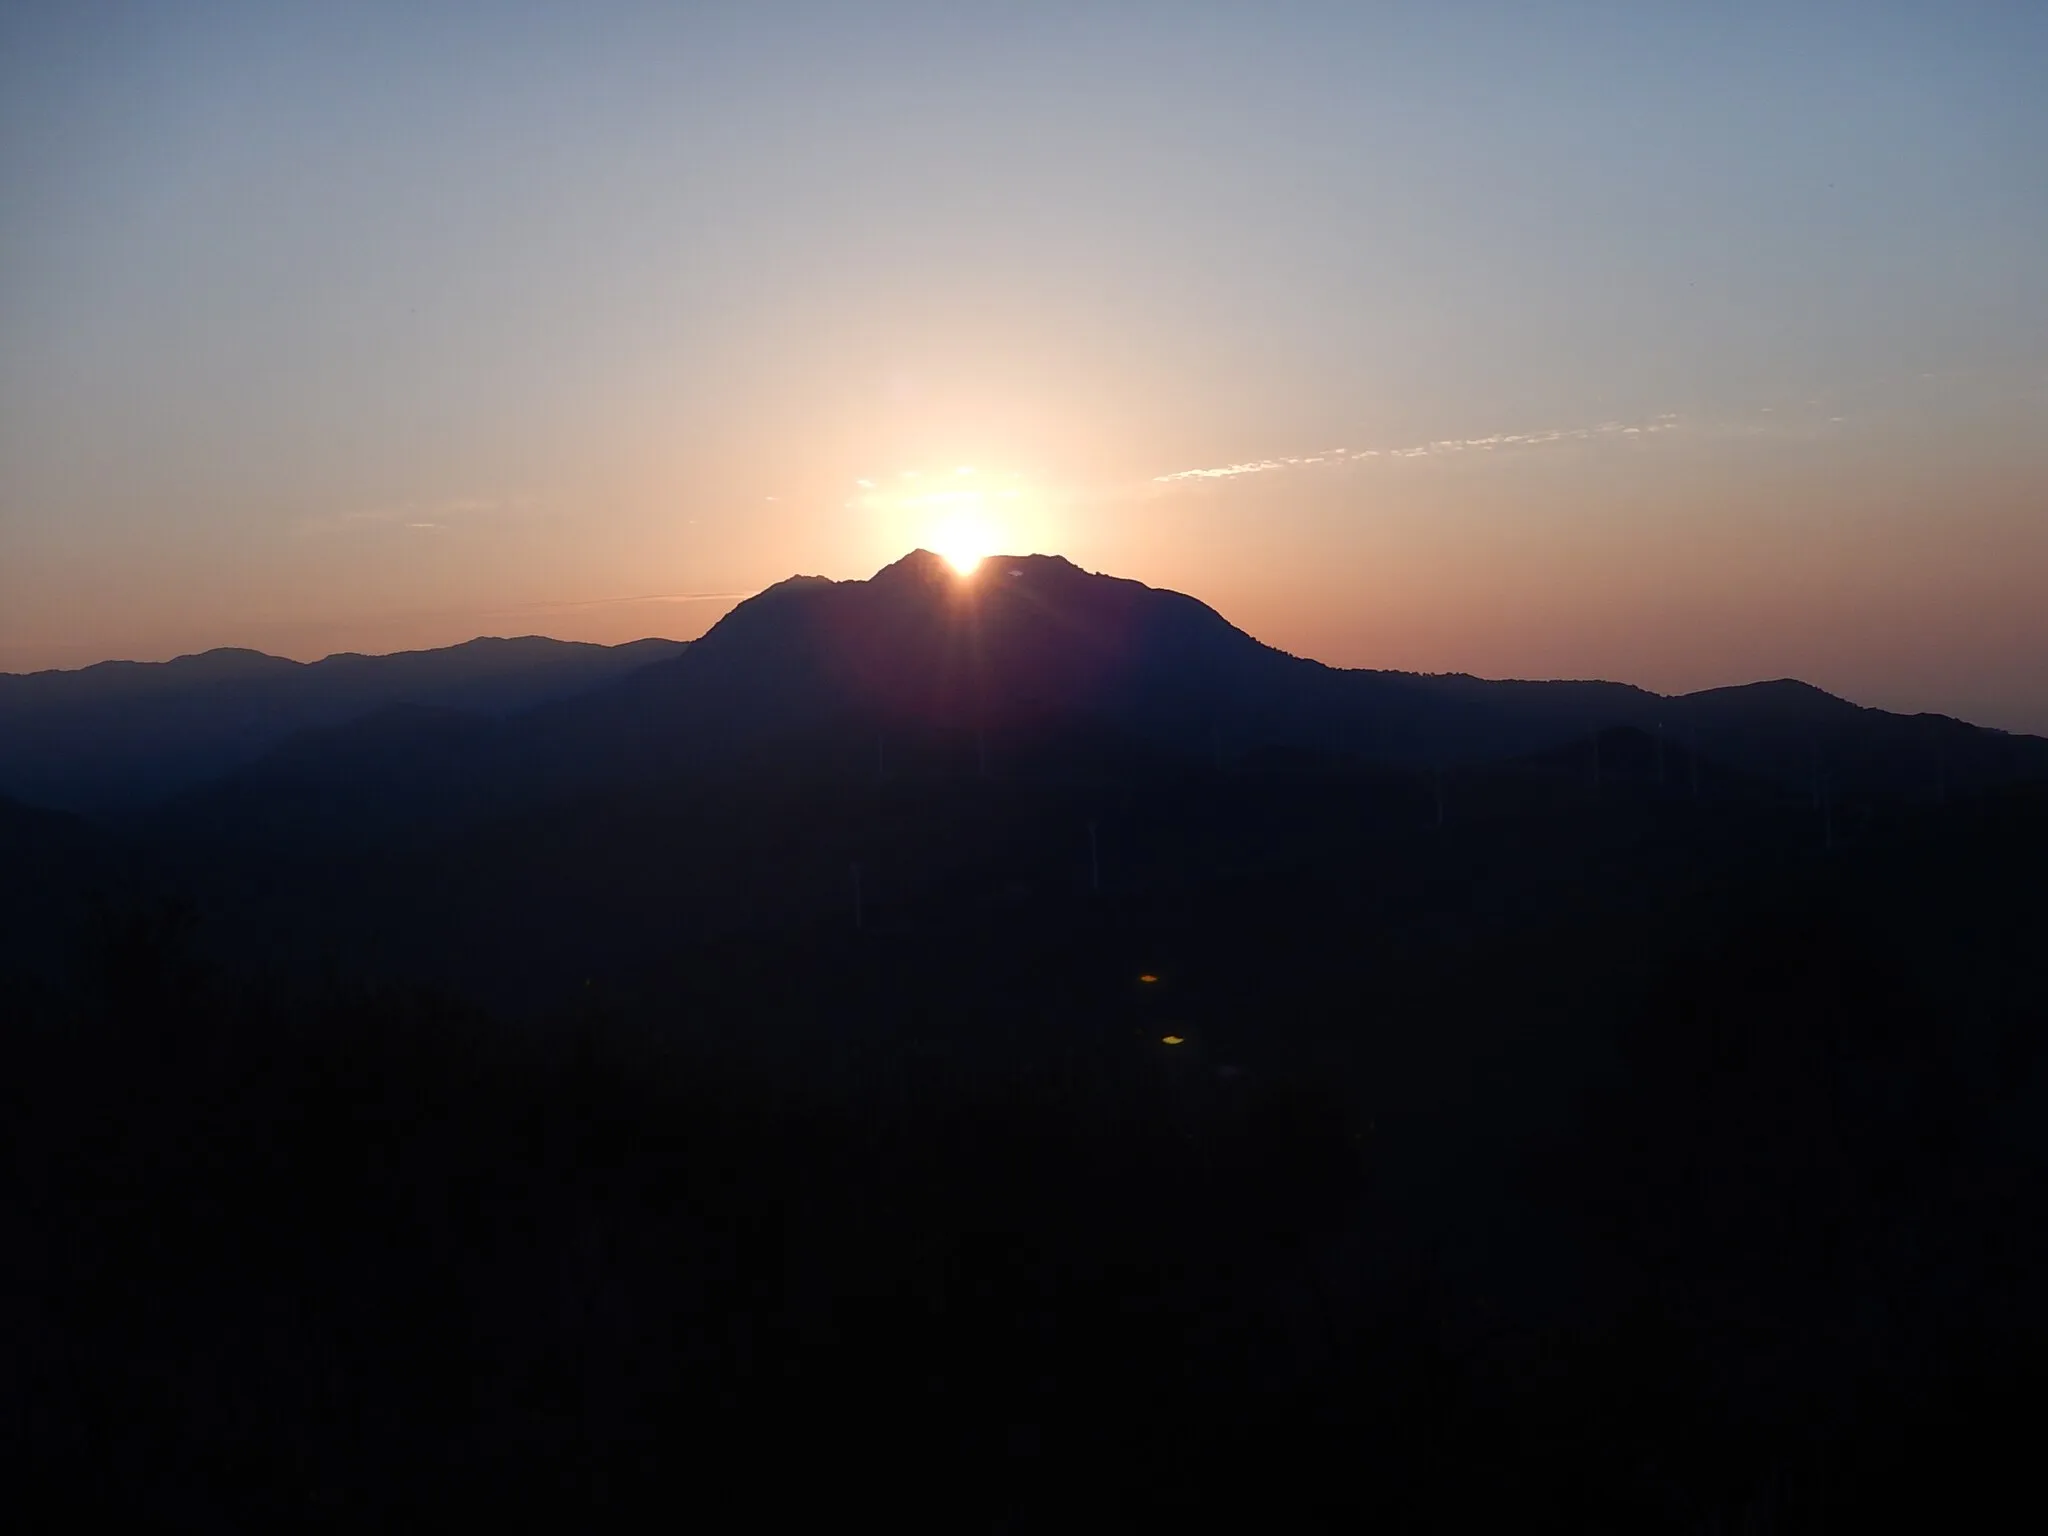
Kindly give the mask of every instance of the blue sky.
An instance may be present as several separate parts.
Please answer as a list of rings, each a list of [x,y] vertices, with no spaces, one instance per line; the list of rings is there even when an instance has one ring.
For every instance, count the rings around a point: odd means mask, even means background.
[[[912,4],[860,5],[44,5],[0,11],[0,667],[20,669],[243,642],[302,656],[533,630],[595,638],[697,633],[741,593],[798,570],[859,576],[947,527],[977,486],[973,533],[1195,592],[1268,640],[1345,664],[1618,678],[1671,689],[1794,673],[1862,700],[2048,730],[2048,102],[2048,6]]]

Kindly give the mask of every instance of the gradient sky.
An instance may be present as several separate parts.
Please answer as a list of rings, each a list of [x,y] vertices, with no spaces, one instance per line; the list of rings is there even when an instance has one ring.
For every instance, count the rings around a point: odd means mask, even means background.
[[[1863,702],[2048,731],[2048,5],[1952,3],[932,4],[93,4],[0,6],[0,670],[248,645],[300,657],[532,632],[601,640],[699,633],[738,597],[792,572],[864,576],[976,508],[993,542],[1193,592],[1266,641],[1343,665],[1620,679],[1670,691],[1794,674]]]

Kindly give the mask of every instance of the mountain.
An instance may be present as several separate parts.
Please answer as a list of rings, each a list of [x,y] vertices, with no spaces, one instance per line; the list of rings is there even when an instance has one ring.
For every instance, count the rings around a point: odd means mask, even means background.
[[[1865,709],[1799,682],[1779,681],[1670,697],[1607,681],[1516,681],[1334,668],[1265,646],[1192,597],[1081,570],[1059,556],[991,556],[969,577],[920,550],[860,582],[795,576],[740,604],[696,644],[602,685],[497,719],[378,718],[275,752],[198,795],[215,809],[262,800],[270,834],[286,830],[285,806],[323,807],[333,833],[355,838],[382,817],[412,823],[446,809],[476,818],[571,797],[736,773],[846,777],[946,764],[981,776],[1090,777],[1157,753],[1204,764],[1236,764],[1270,751],[1334,754],[1412,772],[1518,759],[1527,771],[1600,777],[1598,733],[1623,728],[1644,734],[1653,774],[1702,755],[1710,786],[1731,773],[1803,797],[1881,794],[1925,799],[2048,775],[2048,741],[1976,728],[1955,720]]]
[[[1848,847],[1895,813],[2030,778],[2048,781],[2048,742],[1861,708],[1795,682],[1669,698],[1615,683],[1504,681],[1331,668],[1263,645],[1196,600],[1038,556],[990,559],[969,579],[918,553],[861,582],[795,577],[742,604],[690,648],[575,695],[509,714],[397,704],[277,743],[257,759],[121,823],[233,923],[232,951],[306,966],[331,954],[368,973],[433,977],[510,1006],[606,974],[659,993],[679,945],[843,919],[855,864],[871,920],[927,934],[976,912],[1044,909],[1048,923],[1069,923],[1098,856],[1117,890],[1212,906],[1218,882],[1273,878],[1283,893],[1343,888],[1358,859],[1432,879],[1433,854],[1404,840],[1437,833],[1471,850],[1473,891],[1488,868],[1519,868],[1501,911],[1534,912],[1574,885],[1592,835],[1666,838],[1659,866],[1670,878],[1755,849]],[[1461,933],[1476,919],[1457,897],[1443,921]]]
[[[134,849],[95,824],[71,814],[34,807],[0,796],[0,977],[49,981],[64,974],[80,957],[80,940],[100,937],[94,925],[99,906],[112,899],[138,906],[163,902],[172,894]]]
[[[1665,715],[1666,726],[1710,752],[1754,772],[1808,790],[1883,794],[1936,801],[1956,792],[1977,792],[2048,776],[2048,740],[1981,727],[1937,714],[1904,715],[1858,706],[1797,680],[1783,679],[1699,692],[1676,699]]]
[[[1904,1507],[1950,1524],[1990,1445],[2018,1491],[2048,1360],[2037,1319],[2048,1274],[2048,1037],[2041,1008],[2048,790],[2040,741],[1866,709],[1787,680],[1669,699],[1621,686],[1334,670],[1263,646],[1196,601],[1036,557],[990,561],[970,580],[917,555],[859,583],[796,578],[743,605],[691,649],[523,711],[400,700],[275,741],[255,759],[130,818],[0,806],[0,1076],[23,1257],[21,1454],[63,1496],[105,1485],[153,1515],[286,1514],[309,1488],[326,1523],[391,1524],[393,1489],[588,1518],[589,1488],[632,1508],[772,1447],[838,1445],[886,1472],[909,1443],[1044,1499],[1044,1524],[1111,1503],[1146,1528],[1217,1508],[1209,1471],[1243,1472],[1244,1510],[1311,1529],[1498,1525],[1503,1505],[1563,1510],[1573,1529],[1860,1528]],[[203,659],[236,687],[277,664],[245,653]],[[1895,1468],[1929,1491],[1902,1504]]]
[[[919,550],[863,583],[792,579],[739,606],[687,657],[635,679],[633,707],[652,727],[647,744],[679,761],[704,754],[714,725],[723,739],[854,717],[885,731],[948,729],[1019,734],[1086,719],[1107,723],[1132,736],[1207,756],[1281,745],[1360,751],[1391,761],[1471,759],[1533,748],[1647,708],[1651,696],[1616,684],[1490,684],[1471,679],[1335,669],[1264,646],[1191,597],[1081,570],[1058,556],[991,557],[966,578],[937,556]],[[595,694],[554,714],[595,724],[614,696]]]
[[[0,792],[42,806],[77,811],[127,810],[240,767],[300,731],[329,729],[397,704],[504,715],[585,690],[682,651],[682,644],[657,638],[609,648],[529,636],[515,639],[482,638],[443,649],[375,656],[342,653],[308,665],[244,649],[219,649],[162,663],[108,662],[79,670],[0,675]]]
[[[511,752],[559,784],[667,774],[713,764],[747,744],[834,724],[890,739],[944,731],[1021,740],[1085,722],[1173,751],[1228,761],[1271,747],[1343,752],[1409,768],[1489,761],[1546,751],[1624,725],[1667,738],[1746,772],[1805,790],[1818,778],[1833,791],[1935,794],[1940,785],[1977,788],[2048,774],[2048,740],[2005,735],[1938,716],[1902,716],[1860,707],[1801,683],[1782,681],[1669,697],[1613,682],[1508,680],[1334,668],[1265,646],[1192,597],[1081,570],[1059,556],[992,556],[965,578],[939,557],[920,550],[860,582],[794,577],[741,604],[689,651],[604,688],[509,722],[511,736],[536,738]]]

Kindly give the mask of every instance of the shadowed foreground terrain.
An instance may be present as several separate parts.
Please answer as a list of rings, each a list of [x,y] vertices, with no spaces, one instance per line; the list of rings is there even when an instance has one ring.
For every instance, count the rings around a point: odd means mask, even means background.
[[[1904,814],[1860,845],[1828,851],[1756,811],[1739,839],[1691,806],[1609,803],[1540,836],[1510,817],[1467,844],[1345,841],[1289,869],[1101,901],[1054,922],[1017,907],[951,913],[945,938],[794,921],[680,948],[668,996],[499,1019],[424,991],[240,980],[199,962],[202,919],[145,901],[101,912],[65,981],[14,995],[0,1076],[10,1137],[5,1429],[17,1493],[171,1528],[382,1525],[431,1513],[536,1524],[652,1513],[751,1521],[833,1502],[927,1529],[1137,1528],[1214,1514],[1314,1528],[1791,1529],[1950,1519],[2031,1498],[2025,1442],[2044,1375],[2038,885],[2048,816],[2019,792],[1953,811]],[[1486,894],[1561,857],[1546,839],[1588,852],[1557,893],[1489,924]],[[1313,776],[1280,775],[1281,801],[1311,793]]]
[[[1265,649],[1195,601],[1039,558],[993,560],[971,581],[916,555],[864,583],[784,582],[686,649],[615,676],[617,653],[465,649],[384,672],[489,682],[490,709],[407,696],[288,737],[208,782],[94,818],[0,800],[0,1107],[6,1129],[0,1433],[15,1500],[168,1529],[389,1528],[435,1519],[560,1528],[655,1517],[752,1526],[816,1512],[929,1530],[1143,1529],[1220,1517],[1267,1529],[1730,1531],[1946,1526],[2037,1504],[2029,1438],[2048,1370],[2047,742],[1867,710],[1789,682],[1669,699],[1615,686],[1340,673]],[[557,664],[607,674],[564,696]]]

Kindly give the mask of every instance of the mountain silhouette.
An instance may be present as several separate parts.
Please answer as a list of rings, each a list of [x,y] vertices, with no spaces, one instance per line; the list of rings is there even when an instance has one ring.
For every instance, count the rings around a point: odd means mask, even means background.
[[[335,727],[392,704],[417,704],[499,716],[589,688],[683,649],[680,643],[656,639],[609,647],[529,636],[513,639],[480,638],[454,647],[381,656],[340,653],[308,665],[246,649],[219,649],[162,663],[106,662],[79,670],[0,675],[0,792],[40,806],[79,811],[127,810],[247,764],[297,732]]]
[[[774,735],[841,722],[880,732],[950,730],[1019,736],[1084,721],[1174,751],[1225,761],[1267,748],[1344,752],[1407,767],[1472,763],[1544,751],[1616,726],[1664,736],[1741,770],[1805,789],[1819,768],[1839,790],[1932,790],[1941,770],[1957,785],[2008,782],[2048,773],[2048,741],[1983,730],[1937,716],[1901,716],[1862,708],[1804,684],[1784,681],[1670,697],[1602,681],[1522,681],[1330,667],[1262,644],[1192,597],[1081,570],[1057,555],[990,556],[968,577],[921,549],[861,582],[794,577],[741,604],[686,653],[512,723],[613,766],[670,772]]]
[[[1981,729],[1951,719],[1869,710],[1789,679],[1671,697],[1613,682],[1512,680],[1335,668],[1264,645],[1192,597],[1082,570],[1057,555],[990,556],[968,577],[920,549],[862,581],[794,576],[743,602],[690,647],[528,710],[460,721],[424,713],[356,720],[309,742],[283,745],[188,800],[223,808],[264,797],[272,833],[288,830],[281,804],[328,808],[353,837],[375,816],[488,815],[571,796],[662,785],[708,773],[855,772],[923,759],[968,760],[979,775],[1056,772],[1160,753],[1221,767],[1275,751],[1332,754],[1416,772],[1507,760],[1599,778],[1598,733],[1623,728],[1643,734],[1646,773],[1674,775],[1697,754],[1712,765],[1704,775],[1682,769],[1688,790],[1757,780],[1788,796],[1886,794],[1925,799],[2048,775],[2048,741]]]
[[[1653,792],[1779,798],[1832,817],[1875,796],[1930,803],[2048,776],[2048,740],[1862,707],[1797,681],[1780,680],[1669,697],[1614,682],[1509,680],[1332,667],[1264,645],[1194,597],[1080,569],[1057,555],[990,556],[969,576],[920,549],[862,581],[793,576],[738,605],[698,642],[596,647],[529,638],[383,657],[340,655],[306,666],[248,651],[215,652],[155,666],[116,662],[78,672],[0,678],[0,793],[52,808],[141,814],[152,833],[188,847],[385,845],[587,797],[650,794],[717,779],[816,784],[898,775],[1105,783],[1314,760],[1416,776],[1492,769],[1559,784],[1536,800],[1636,783]]]
[[[1530,747],[1594,726],[1651,696],[1615,684],[1506,684],[1332,668],[1265,646],[1192,597],[1082,570],[1056,555],[991,556],[969,577],[922,549],[861,582],[787,581],[740,605],[687,656],[633,679],[636,704],[659,697],[671,723],[667,745],[681,752],[711,719],[745,732],[854,715],[880,726],[1017,731],[1088,718],[1158,743],[1206,755],[1282,745],[1361,751],[1392,760],[1475,757]],[[588,717],[608,702],[599,693],[558,713]]]
[[[29,806],[0,795],[0,977],[26,977],[46,982],[59,976],[75,960],[78,936],[92,917],[95,903],[114,893],[137,902],[162,900],[168,893],[136,857],[136,850],[88,819],[68,813]]]
[[[27,681],[90,694],[72,719],[148,718],[104,761],[75,733],[76,768],[163,775],[183,708],[209,751],[248,754],[143,810],[84,815],[0,800],[0,1073],[26,1277],[17,1455],[62,1497],[106,1485],[134,1511],[200,1526],[275,1471],[287,1520],[310,1481],[362,1524],[385,1524],[393,1488],[575,1517],[591,1480],[647,1505],[713,1459],[751,1468],[774,1446],[852,1443],[882,1477],[911,1443],[1015,1482],[1021,1456],[1063,1473],[1053,1520],[1108,1486],[1214,1509],[1202,1468],[1246,1466],[1245,1513],[1313,1529],[1380,1523],[1486,1528],[1534,1506],[1572,1511],[1572,1529],[1694,1529],[1784,1467],[1824,1464],[1844,1529],[1898,1514],[1891,1468],[1927,1468],[1929,1520],[1950,1517],[1959,1459],[2002,1432],[2020,1485],[2039,1385],[2048,1042],[2041,1025],[2048,742],[1863,708],[1788,679],[1673,698],[1615,685],[1338,670],[1266,647],[1196,600],[1036,556],[991,559],[969,578],[920,553],[859,582],[795,577],[748,601],[688,649],[491,644],[303,667],[246,651]],[[275,705],[312,673],[326,713]],[[1274,1510],[1275,1481],[1303,1494],[1304,1518]]]
[[[739,605],[698,642],[583,691],[510,713],[395,703],[275,742],[256,758],[118,823],[232,920],[231,951],[309,966],[330,950],[369,971],[437,978],[510,1007],[607,972],[658,992],[678,941],[844,920],[854,865],[862,867],[864,920],[926,933],[998,907],[1064,925],[1097,882],[1207,904],[1218,881],[1275,880],[1273,902],[1326,890],[1339,874],[1284,875],[1354,853],[1436,880],[1434,855],[1401,840],[1436,831],[1474,870],[1518,867],[1499,912],[1531,911],[1535,890],[1580,883],[1587,850],[1610,838],[1679,838],[1660,858],[1666,875],[1762,846],[1824,850],[1855,843],[1875,818],[2048,776],[2048,744],[1935,717],[1889,716],[1789,681],[1669,698],[1616,683],[1517,681],[1332,668],[1264,645],[1191,597],[1085,571],[1053,556],[991,557],[969,578],[920,551],[861,581],[792,577]],[[1468,933],[1479,919],[1463,896],[1446,909],[1444,933]]]

